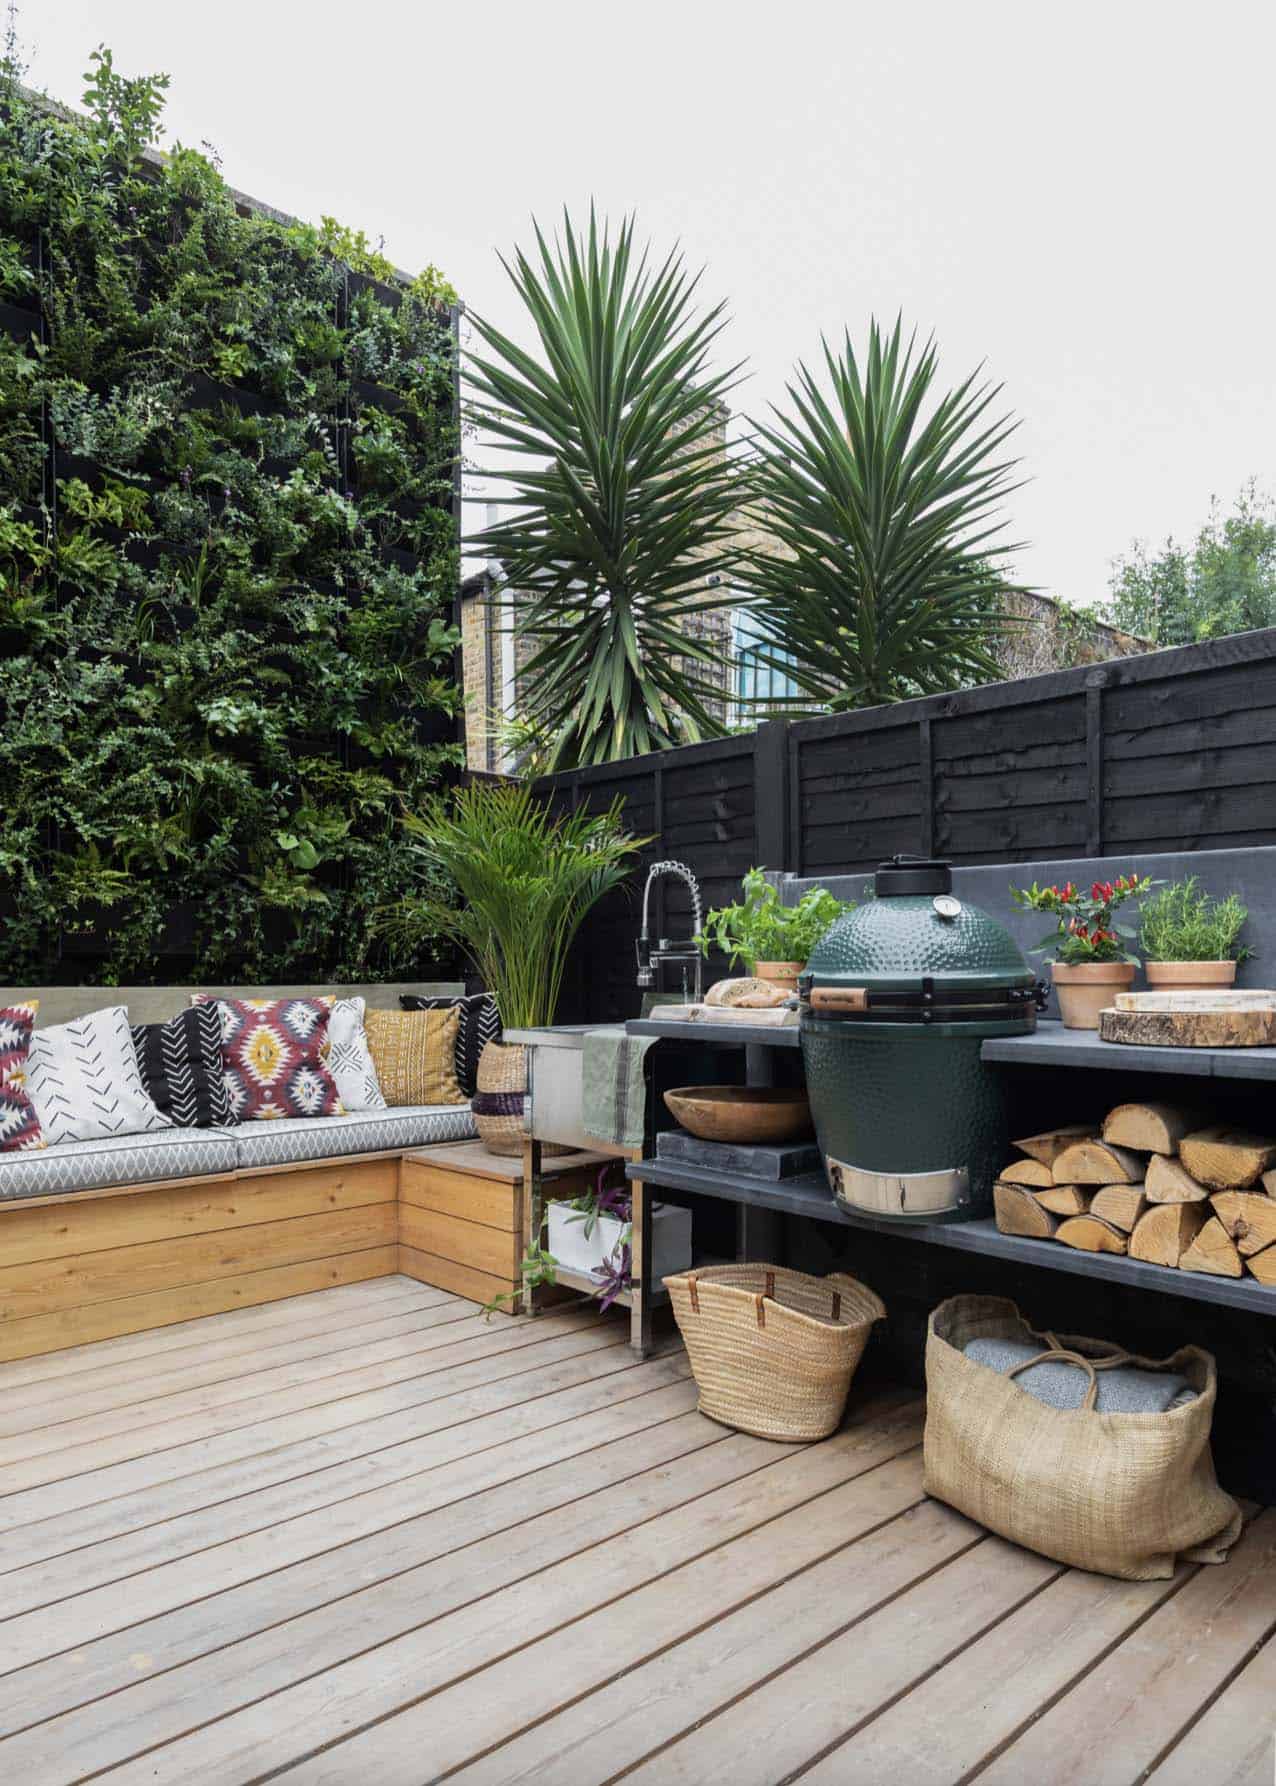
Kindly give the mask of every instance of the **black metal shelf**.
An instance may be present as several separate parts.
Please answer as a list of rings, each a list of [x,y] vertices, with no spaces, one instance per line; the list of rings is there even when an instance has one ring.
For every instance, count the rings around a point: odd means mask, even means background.
[[[981,1048],[982,1059],[1000,1064],[1036,1065],[1154,1072],[1182,1076],[1276,1081],[1276,1048],[1165,1048],[1102,1042],[1096,1032],[1067,1029],[1058,1021],[1045,1020],[1030,1034],[985,1039]],[[625,1026],[629,1034],[718,1045],[765,1046],[800,1049],[799,1025],[767,1026],[735,1022],[649,1019],[630,1019]]]
[[[713,1022],[696,1020],[662,1020],[652,1017],[628,1020],[625,1025],[627,1034],[690,1042],[699,1041],[716,1045],[731,1044],[743,1046],[771,1046],[795,1049],[800,1047],[799,1025],[752,1025],[742,1021]]]
[[[981,1056],[985,1061],[1006,1064],[1129,1070],[1208,1078],[1276,1080],[1276,1048],[1168,1048],[1103,1042],[1094,1031],[1068,1029],[1056,1021],[1043,1021],[1031,1035],[989,1038],[982,1043]]]
[[[1212,1304],[1235,1307],[1270,1316],[1276,1315],[1276,1289],[1251,1278],[1231,1279],[1159,1266],[1118,1255],[1086,1253],[1059,1243],[1002,1234],[990,1218],[952,1222],[904,1222],[863,1213],[851,1215],[835,1203],[822,1174],[805,1174],[786,1180],[770,1181],[688,1167],[679,1162],[652,1158],[628,1165],[627,1175],[650,1186],[695,1193],[853,1228],[858,1227],[964,1251],[1002,1258]]]

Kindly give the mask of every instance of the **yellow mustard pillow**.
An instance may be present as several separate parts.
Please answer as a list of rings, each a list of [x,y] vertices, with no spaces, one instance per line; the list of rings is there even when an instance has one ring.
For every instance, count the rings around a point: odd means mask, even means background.
[[[455,1077],[455,1053],[459,1011],[455,1008],[423,1011],[368,1010],[365,1015],[365,1030],[377,1078],[388,1106],[429,1105],[459,1105],[468,1102]]]

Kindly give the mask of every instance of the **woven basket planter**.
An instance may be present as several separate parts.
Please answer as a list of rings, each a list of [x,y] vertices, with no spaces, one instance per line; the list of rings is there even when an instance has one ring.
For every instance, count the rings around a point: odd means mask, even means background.
[[[529,1130],[526,1048],[522,1045],[488,1041],[483,1048],[476,1074],[476,1092],[471,1101],[471,1109],[477,1131],[487,1151],[500,1156],[521,1157]],[[542,1148],[543,1155],[563,1155],[575,1151],[570,1145],[544,1141]]]
[[[853,1375],[863,1354],[873,1323],[885,1315],[884,1303],[869,1289],[844,1273],[821,1278],[766,1264],[738,1264],[682,1273],[664,1279],[698,1386],[700,1412],[721,1423],[760,1437],[784,1441],[809,1441],[829,1436],[840,1424]]]
[[[525,1116],[527,1073],[525,1048],[521,1045],[489,1041],[483,1048],[476,1074],[476,1093],[470,1104],[476,1128],[486,1150],[498,1155],[522,1156],[526,1132]]]

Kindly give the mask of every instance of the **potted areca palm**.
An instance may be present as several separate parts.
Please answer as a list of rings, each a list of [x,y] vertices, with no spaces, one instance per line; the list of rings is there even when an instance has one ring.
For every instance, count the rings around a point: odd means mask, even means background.
[[[625,879],[632,858],[646,841],[623,830],[619,798],[604,813],[555,813],[520,783],[477,783],[431,799],[420,813],[404,819],[421,871],[421,892],[396,907],[383,927],[407,942],[415,934],[449,937],[465,954],[495,999],[504,1028],[525,1029],[548,1026],[554,1021],[571,944],[588,910]],[[523,1146],[526,1060],[523,1046],[488,1041],[480,1058],[473,1110],[477,1129],[490,1152],[517,1155]]]

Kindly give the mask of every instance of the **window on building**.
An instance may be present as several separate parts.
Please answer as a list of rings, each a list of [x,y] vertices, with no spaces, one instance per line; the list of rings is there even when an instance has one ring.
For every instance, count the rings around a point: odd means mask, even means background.
[[[766,716],[754,707],[754,702],[805,704],[807,699],[793,679],[780,665],[793,662],[791,654],[780,651],[754,613],[737,610],[733,617],[738,718],[742,722]]]

